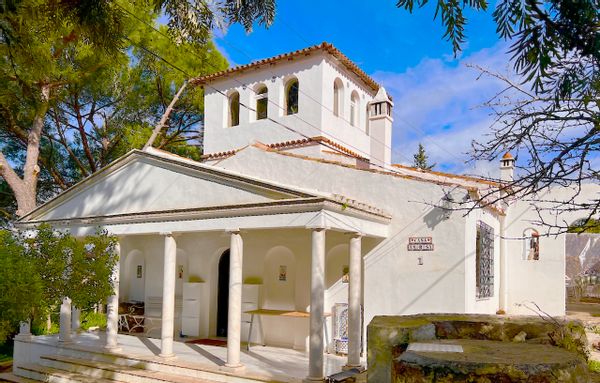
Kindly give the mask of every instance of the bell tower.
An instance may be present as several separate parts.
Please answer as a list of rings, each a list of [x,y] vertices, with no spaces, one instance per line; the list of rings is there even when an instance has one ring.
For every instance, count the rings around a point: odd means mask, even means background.
[[[392,113],[393,103],[387,94],[384,88],[380,87],[374,99],[368,105],[368,120],[369,128],[368,132],[370,139],[370,163],[387,168],[391,166],[392,126],[393,120]]]

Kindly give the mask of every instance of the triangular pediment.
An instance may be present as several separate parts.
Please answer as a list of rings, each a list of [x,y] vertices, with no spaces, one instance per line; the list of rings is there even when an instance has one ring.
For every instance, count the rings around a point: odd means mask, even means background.
[[[69,219],[149,212],[161,212],[173,210],[252,204],[288,199],[312,197],[312,195],[302,191],[265,182],[211,166],[184,159],[167,158],[140,151],[134,151],[116,161],[103,170],[69,189],[23,218],[22,222]]]

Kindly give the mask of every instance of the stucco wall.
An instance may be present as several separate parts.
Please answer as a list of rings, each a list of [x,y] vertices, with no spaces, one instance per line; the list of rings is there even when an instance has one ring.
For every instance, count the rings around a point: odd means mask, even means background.
[[[373,91],[367,88],[334,59],[326,54],[322,53],[239,74],[232,78],[221,79],[205,86],[205,104],[204,153],[214,153],[241,148],[256,140],[266,143],[273,143],[302,138],[322,135],[334,139],[341,144],[365,157],[370,154],[370,140],[366,132],[367,113],[366,106],[373,96]],[[294,115],[285,115],[284,110],[285,104],[284,95],[286,82],[295,76],[299,82],[299,112]],[[268,108],[268,117],[300,133],[296,133],[267,119],[257,120],[254,109],[256,105],[255,90],[262,85],[267,86],[269,99]],[[240,121],[238,126],[228,127],[229,110],[227,96],[236,91],[240,94]],[[333,114],[333,85],[336,78],[341,79],[344,87],[342,112],[339,117]],[[350,125],[350,97],[353,91],[358,94],[358,120],[355,126]]]
[[[551,315],[565,315],[565,234],[555,235],[555,231],[546,226],[540,224],[540,217],[529,201],[520,200],[514,202],[509,211],[507,218],[507,242],[508,282],[511,287],[508,296],[508,307],[510,312],[520,314],[533,314],[535,309],[533,301],[544,311]],[[523,237],[525,230],[532,228],[540,232],[540,255],[539,260],[526,260],[523,255],[525,244],[528,239]],[[547,223],[570,224],[579,219],[586,217],[584,212],[563,211],[557,215],[545,210],[540,212]],[[574,189],[555,187],[544,192],[539,196],[539,200],[554,201],[563,201],[571,198],[576,194]],[[576,201],[581,201],[597,199],[600,192],[600,185],[584,184]],[[539,208],[555,206],[552,202],[543,203],[537,202]]]
[[[362,86],[360,82],[356,81],[354,76],[334,61],[328,60],[323,63],[322,93],[323,107],[321,111],[322,115],[322,125],[324,135],[328,137],[367,158],[370,153],[370,139],[368,135],[367,122],[367,105],[374,97],[373,91]],[[338,117],[333,113],[334,95],[334,80],[340,79],[343,86],[342,96],[341,94],[342,107]],[[356,92],[358,96],[357,112],[358,116],[358,120],[354,126],[350,124],[351,120],[350,111],[351,96],[352,92]]]
[[[234,183],[229,185],[215,181],[214,177],[201,172],[145,158],[138,158],[132,162],[111,172],[91,179],[89,183],[76,193],[68,194],[63,202],[46,213],[41,212],[34,219],[60,219],[78,217],[100,216],[106,214],[137,213],[147,211],[159,211],[204,206],[216,206],[227,204],[262,202],[285,197],[276,193],[268,193],[268,197],[259,193],[266,193],[250,186],[240,187]]]
[[[205,104],[204,153],[214,153],[241,148],[256,140],[266,143],[271,143],[303,138],[302,136],[265,119],[257,121],[253,110],[240,105],[240,121],[238,126],[228,127],[228,95],[235,91],[240,93],[240,103],[254,109],[256,104],[254,89],[263,84],[268,88],[268,117],[307,136],[317,136],[321,134],[321,104],[322,100],[321,87],[323,60],[322,54],[312,56],[272,66],[267,69],[237,74],[234,79],[228,78],[205,86]],[[295,77],[299,83],[299,100],[298,113],[294,115],[284,115],[285,104],[284,99],[285,85],[289,79]]]
[[[454,212],[446,219],[441,209],[432,207],[430,203],[439,201],[448,187],[365,171],[359,171],[339,166],[303,160],[273,153],[267,153],[251,147],[220,163],[221,166],[248,174],[298,186],[338,193],[384,209],[393,216],[389,237],[383,241],[368,239],[363,240],[363,250],[365,254],[364,267],[365,271],[364,282],[365,323],[369,322],[374,315],[395,314],[407,314],[423,312],[464,312],[467,299],[465,295],[465,263],[474,260],[465,260],[465,219],[460,212]],[[432,236],[436,247],[434,252],[408,252],[406,245],[410,236]],[[481,312],[495,312],[497,306],[492,309],[484,307]],[[419,265],[418,256],[423,257],[423,265]]]

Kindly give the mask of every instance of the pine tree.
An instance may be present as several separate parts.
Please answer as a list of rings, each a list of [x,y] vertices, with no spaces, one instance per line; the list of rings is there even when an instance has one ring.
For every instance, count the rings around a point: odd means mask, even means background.
[[[413,166],[420,169],[426,170],[430,170],[437,164],[433,164],[429,165],[428,159],[428,155],[426,154],[424,146],[420,143],[418,149],[417,153],[413,156],[414,159]]]

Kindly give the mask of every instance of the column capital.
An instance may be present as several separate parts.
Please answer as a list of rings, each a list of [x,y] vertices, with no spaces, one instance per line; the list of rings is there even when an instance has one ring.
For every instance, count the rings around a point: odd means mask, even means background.
[[[326,230],[330,228],[330,225],[328,225],[328,220],[326,216],[326,214],[321,211],[322,212],[319,212],[312,218],[310,220],[305,226],[305,228],[311,230],[315,231],[319,231]]]
[[[240,234],[241,232],[242,231],[238,228],[229,228],[225,229],[225,232],[231,234]]]
[[[173,233],[169,231],[164,231],[166,232],[159,232],[159,235],[163,236],[172,237],[173,235]]]

